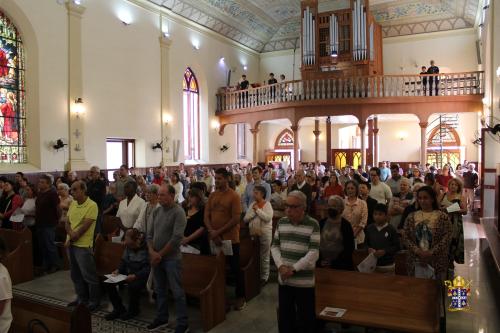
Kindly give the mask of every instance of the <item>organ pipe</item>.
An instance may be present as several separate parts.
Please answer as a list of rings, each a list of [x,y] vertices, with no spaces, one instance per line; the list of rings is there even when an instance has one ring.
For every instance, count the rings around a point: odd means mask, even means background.
[[[367,59],[367,47],[366,24],[366,17],[365,6],[363,5],[362,0],[355,0],[352,12],[353,43],[353,57],[354,61],[365,60]]]

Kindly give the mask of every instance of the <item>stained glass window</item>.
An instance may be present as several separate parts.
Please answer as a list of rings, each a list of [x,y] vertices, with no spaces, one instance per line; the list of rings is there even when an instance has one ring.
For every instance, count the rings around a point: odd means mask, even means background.
[[[184,71],[183,84],[183,100],[184,132],[184,154],[186,160],[200,160],[200,135],[199,112],[199,92],[197,79],[191,69],[189,67]]]
[[[26,124],[25,103],[25,92],[24,51],[20,35],[16,28],[4,13],[0,12],[0,163],[27,163],[26,146],[26,137],[25,128]]]
[[[294,141],[293,134],[289,129],[285,129],[279,134],[275,143],[275,149],[284,149],[282,148],[288,149],[293,148],[294,144]]]

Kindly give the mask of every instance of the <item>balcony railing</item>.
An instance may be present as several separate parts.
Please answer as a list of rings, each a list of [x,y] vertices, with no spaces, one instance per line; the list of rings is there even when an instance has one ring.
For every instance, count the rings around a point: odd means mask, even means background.
[[[246,109],[281,103],[291,103],[304,101],[323,100],[352,99],[381,98],[416,96],[430,96],[432,86],[432,96],[435,96],[435,86],[438,85],[438,96],[480,95],[484,93],[484,72],[471,72],[425,75],[392,75],[345,77],[302,81],[298,80],[274,84],[246,90],[239,90],[233,91],[223,88],[223,92],[217,94],[217,112],[241,109]]]

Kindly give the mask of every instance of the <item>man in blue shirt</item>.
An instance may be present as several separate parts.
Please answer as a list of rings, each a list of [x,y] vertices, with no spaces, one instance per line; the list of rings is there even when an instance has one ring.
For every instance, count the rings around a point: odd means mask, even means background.
[[[381,162],[380,169],[380,181],[385,182],[388,180],[391,174],[390,170],[387,166],[387,164],[384,160],[384,162]]]
[[[242,200],[243,207],[242,208],[245,213],[252,201],[253,203],[253,192],[255,185],[259,185],[263,186],[266,190],[266,195],[265,197],[266,201],[269,201],[271,196],[271,189],[270,185],[266,182],[262,180],[262,171],[261,167],[257,166],[252,168],[252,174],[253,182],[247,184]]]

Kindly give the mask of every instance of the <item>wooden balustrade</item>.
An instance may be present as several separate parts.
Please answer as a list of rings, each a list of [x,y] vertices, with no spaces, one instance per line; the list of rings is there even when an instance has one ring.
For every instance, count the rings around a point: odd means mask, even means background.
[[[392,75],[370,76],[342,77],[315,80],[291,81],[244,90],[217,93],[217,112],[240,109],[245,109],[269,105],[278,103],[332,99],[350,99],[418,96],[430,96],[432,87],[432,95],[435,95],[435,86],[438,85],[438,96],[480,95],[484,93],[484,72],[477,71],[473,72],[451,73],[421,75]]]

